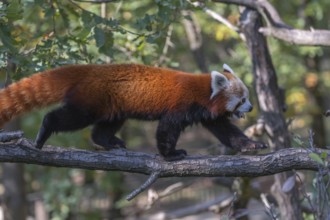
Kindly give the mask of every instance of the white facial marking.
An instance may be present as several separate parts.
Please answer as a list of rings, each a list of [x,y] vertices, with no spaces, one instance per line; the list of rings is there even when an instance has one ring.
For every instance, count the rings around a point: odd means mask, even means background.
[[[234,116],[238,117],[236,118],[240,118],[244,117],[244,113],[251,111],[252,107],[252,106],[248,98],[249,98],[249,93],[245,85],[239,80],[238,80],[234,82],[240,84],[238,88],[243,89],[243,96],[241,97],[232,95],[232,96],[233,97],[229,96],[230,98],[226,106],[227,111],[234,113]],[[231,89],[236,88],[232,93],[233,94],[237,91],[237,87],[236,87],[233,85],[232,84]],[[236,84],[235,84],[236,86],[238,85]]]
[[[224,64],[223,65],[223,69],[228,71],[229,72],[233,74],[235,74],[233,70],[228,66],[230,65]]]
[[[230,113],[231,117],[237,119],[246,117],[244,113],[252,111],[252,105],[249,100],[249,92],[247,88],[243,82],[236,76],[234,72],[227,64],[223,64],[224,71],[231,73],[235,77],[230,77],[229,81],[226,76],[216,71],[211,71],[211,85],[212,93],[210,99],[214,98],[221,91],[223,91],[223,94],[227,96],[228,100],[226,104],[226,110]]]
[[[251,110],[252,106],[252,105],[248,99],[246,99],[246,101],[241,105],[239,107],[237,110],[237,111],[242,112],[249,112]]]
[[[232,112],[236,109],[235,108],[241,100],[239,97],[235,96],[234,96],[232,97],[231,97],[227,103],[226,107],[227,111]]]
[[[216,71],[212,71],[211,74],[211,83],[212,93],[210,97],[211,100],[214,96],[215,96],[222,90],[226,88],[228,84],[228,79],[222,74]]]

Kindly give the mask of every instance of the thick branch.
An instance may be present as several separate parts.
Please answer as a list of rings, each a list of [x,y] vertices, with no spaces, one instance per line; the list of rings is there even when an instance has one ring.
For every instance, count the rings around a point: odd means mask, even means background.
[[[218,156],[189,156],[185,159],[180,161],[168,162],[164,161],[160,156],[151,154],[123,150],[101,151],[90,151],[59,147],[46,146],[41,150],[34,149],[27,140],[23,139],[16,143],[6,143],[0,144],[0,162],[10,162],[34,164],[49,166],[87,169],[96,170],[110,170],[121,171],[145,174],[159,173],[159,177],[167,177],[178,176],[182,177],[193,176],[242,176],[251,177],[268,175],[294,169],[299,170],[303,169],[310,170],[318,170],[320,164],[311,159],[308,155],[310,151],[302,149],[284,149],[268,154],[252,156],[245,155],[229,156],[222,155]],[[325,151],[320,149],[319,153]],[[330,155],[330,151],[326,152]]]
[[[223,3],[239,5],[254,9],[267,16],[266,19],[273,25],[277,27],[283,27],[290,28],[290,26],[284,23],[276,10],[268,1],[264,0],[212,0],[215,2],[219,2]]]
[[[330,46],[330,31],[326,30],[316,30],[318,29],[304,30],[294,29],[285,23],[283,22],[276,9],[266,0],[213,0],[214,2],[218,2],[230,4],[234,4],[243,6],[257,10],[263,17],[267,21],[268,27],[263,27],[258,30],[265,35],[274,37],[278,39],[286,41],[293,44],[302,45],[309,45]]]
[[[267,36],[271,36],[281,40],[283,40],[293,44],[300,45],[305,45],[326,46],[330,46],[330,31],[324,30],[315,30],[313,29],[309,31],[307,30],[289,29],[272,27],[268,27],[266,28],[260,28],[259,31],[260,32]]]

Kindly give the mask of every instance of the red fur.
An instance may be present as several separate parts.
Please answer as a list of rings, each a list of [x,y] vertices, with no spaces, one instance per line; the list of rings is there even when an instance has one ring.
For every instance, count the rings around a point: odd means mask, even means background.
[[[220,93],[214,100],[210,101],[211,87],[211,79],[209,74],[191,74],[169,69],[133,64],[121,64],[117,65],[75,65],[62,67],[36,74],[30,77],[21,80],[0,91],[0,128],[6,122],[18,115],[37,107],[43,107],[55,103],[61,102],[67,99],[71,102],[87,109],[92,110],[101,116],[108,117],[112,117],[120,113],[137,114],[145,114],[157,115],[165,111],[170,112],[185,111],[192,104],[198,104],[208,109],[212,114],[217,115],[225,112],[226,103],[228,99],[225,95]]]

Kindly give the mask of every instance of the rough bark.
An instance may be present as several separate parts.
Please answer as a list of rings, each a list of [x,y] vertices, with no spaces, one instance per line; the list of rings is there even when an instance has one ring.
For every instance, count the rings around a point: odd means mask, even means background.
[[[282,111],[281,102],[279,99],[280,95],[280,90],[277,83],[276,73],[270,55],[265,37],[257,31],[262,27],[261,15],[255,10],[246,9],[241,16],[241,28],[246,37],[246,42],[252,58],[255,87],[262,118],[265,124],[265,128],[270,140],[269,144],[273,150],[278,150],[286,147],[290,147],[290,138]],[[277,201],[281,215],[283,219],[302,219],[300,204],[296,187],[292,192],[288,193],[282,192],[281,187],[287,178],[292,174],[288,173],[274,174],[274,184],[272,187],[272,192]]]
[[[1,143],[0,152],[0,162],[9,162],[35,164],[47,166],[77,168],[95,170],[105,170],[120,171],[145,174],[149,175],[158,171],[160,177],[165,177],[212,176],[228,176],[252,177],[269,175],[290,170],[318,170],[321,165],[309,157],[310,150],[306,149],[282,149],[272,153],[252,156],[246,155],[229,156],[225,155],[213,156],[189,156],[184,160],[169,162],[166,161],[158,155],[119,149],[108,151],[92,151],[61,147],[45,146],[41,151],[33,147],[31,142],[25,139],[21,139],[15,143]],[[327,152],[330,156],[330,151],[318,149],[315,149],[315,153]]]

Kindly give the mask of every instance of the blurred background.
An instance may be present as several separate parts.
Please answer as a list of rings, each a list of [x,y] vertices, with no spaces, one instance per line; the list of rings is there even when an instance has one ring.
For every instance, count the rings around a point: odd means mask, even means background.
[[[252,101],[256,104],[254,91],[251,59],[245,43],[236,31],[213,18],[199,7],[195,7],[187,1],[179,0],[161,1],[157,0],[119,1],[100,4],[70,0],[3,0],[0,5],[0,82],[4,85],[47,69],[69,64],[102,63],[138,63],[172,68],[194,73],[209,72],[213,70],[222,71],[222,64],[227,63],[237,73],[250,89]],[[253,178],[166,178],[157,180],[150,190],[143,193],[132,201],[126,202],[125,196],[144,182],[148,176],[130,173],[95,171],[3,163],[1,168],[0,201],[0,218],[5,219],[34,219],[38,220],[83,219],[158,219],[171,218],[196,219],[230,219],[230,214],[234,208],[239,207],[236,218],[247,219],[269,219],[259,195],[268,195],[273,179],[269,177]],[[323,148],[329,145],[330,119],[321,115],[330,107],[329,89],[330,85],[330,51],[328,47],[300,46],[293,45],[268,37],[269,48],[277,74],[279,84],[285,91],[286,110],[285,114],[292,137],[292,145],[296,147],[308,147],[308,131],[313,130],[315,146]],[[320,28],[329,29],[330,14],[326,12],[330,5],[328,0],[303,0],[301,1],[270,1],[286,23],[300,29]],[[129,150],[157,153],[155,141],[155,132],[156,122],[128,121],[118,135],[125,140]],[[223,154],[229,152],[217,140],[201,127],[194,126],[186,129],[179,139],[178,148],[186,149],[189,154]],[[51,108],[28,113],[7,125],[6,129],[22,129],[28,139],[34,139],[41,123],[42,118]],[[55,135],[48,140],[49,145],[91,149],[90,128],[78,132]],[[206,1],[205,6],[237,27],[240,15],[238,7]],[[315,178],[315,172],[301,172],[306,191],[316,198],[320,192],[313,182]],[[238,122],[239,127],[243,129],[255,123],[258,118],[258,108],[254,108],[247,118]],[[305,219],[313,219],[313,215],[305,209],[304,214]]]

